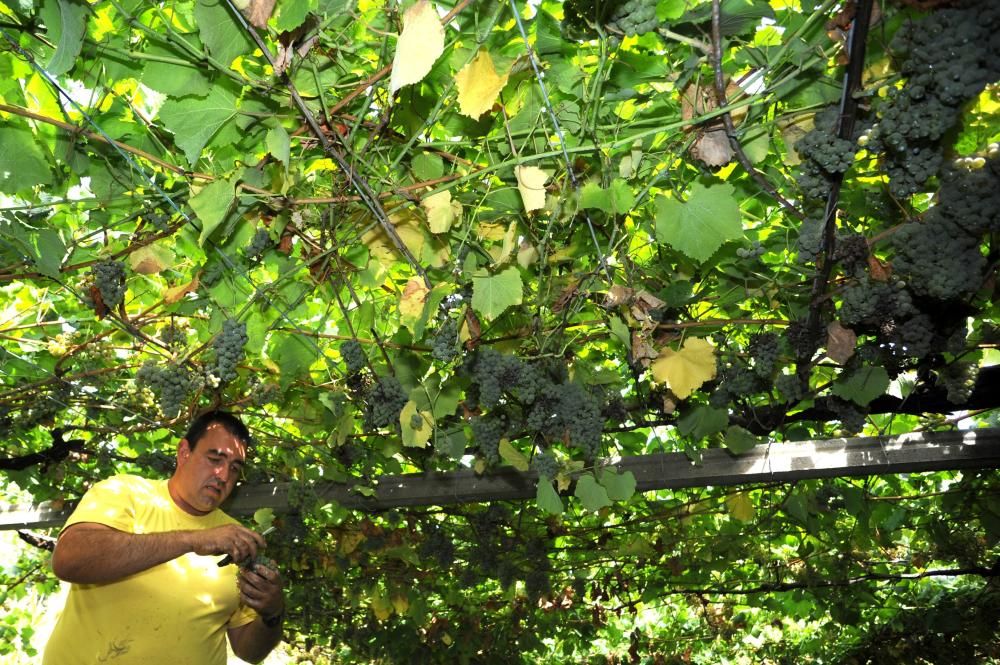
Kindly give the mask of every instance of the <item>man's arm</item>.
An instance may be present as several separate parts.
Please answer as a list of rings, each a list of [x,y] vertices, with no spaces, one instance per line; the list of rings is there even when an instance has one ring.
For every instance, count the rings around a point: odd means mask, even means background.
[[[264,545],[263,538],[252,530],[233,524],[201,531],[176,531],[146,534],[130,534],[102,524],[86,522],[72,525],[64,530],[57,541],[52,561],[53,570],[57,577],[65,581],[83,584],[110,583],[174,559],[189,552],[205,555],[231,554],[236,562],[252,556]]]
[[[241,570],[239,579],[240,597],[244,604],[256,610],[259,615],[252,623],[228,630],[228,637],[234,653],[240,658],[251,663],[257,663],[264,659],[282,639],[282,622],[284,614],[284,605],[281,575],[276,571],[258,564],[251,570]]]

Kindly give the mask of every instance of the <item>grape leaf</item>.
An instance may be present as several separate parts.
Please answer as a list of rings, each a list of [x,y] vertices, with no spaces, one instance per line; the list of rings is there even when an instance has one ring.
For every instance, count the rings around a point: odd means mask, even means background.
[[[178,99],[169,99],[162,106],[159,116],[167,130],[174,134],[177,145],[183,150],[188,161],[192,166],[197,162],[202,150],[217,132],[237,114],[237,98],[223,86],[213,86],[207,96],[201,97],[189,96]]]
[[[235,187],[230,181],[219,179],[206,186],[189,200],[189,204],[196,214],[201,222],[202,228],[199,238],[199,242],[203,247],[208,239],[225,218],[234,202],[235,198]]]
[[[305,21],[309,14],[313,3],[309,0],[282,0],[282,2],[277,3],[276,12],[273,18],[274,29],[279,33],[292,31],[299,27]]]
[[[519,471],[527,471],[529,467],[529,463],[526,457],[522,453],[512,446],[508,439],[501,439],[499,446],[499,453],[502,459]]]
[[[507,82],[508,74],[498,75],[489,52],[485,50],[480,50],[476,57],[462,68],[455,76],[455,82],[458,93],[458,100],[461,114],[476,120],[483,114],[490,110]]]
[[[473,277],[473,286],[472,307],[489,320],[493,320],[511,306],[521,304],[523,296],[521,275],[518,269],[514,267],[510,267],[495,275],[490,275],[485,271],[479,271]]]
[[[426,0],[419,1],[406,10],[403,16],[403,29],[399,36],[390,77],[390,91],[394,93],[404,86],[419,82],[429,73],[434,63],[444,50],[445,33],[434,5]]]
[[[599,484],[596,479],[591,473],[578,477],[574,494],[579,499],[586,510],[596,511],[603,507],[611,505],[611,500],[605,487]]]
[[[752,520],[755,513],[755,508],[747,492],[741,492],[732,495],[726,499],[726,504],[731,516],[742,522],[747,522]]]
[[[45,0],[40,7],[39,13],[47,29],[47,39],[55,45],[55,51],[44,67],[51,76],[59,76],[69,71],[73,66],[81,50],[89,13],[85,3],[78,0]]]
[[[407,447],[425,447],[429,440],[433,429],[433,420],[430,412],[417,410],[417,405],[413,400],[409,400],[400,413],[399,420],[401,427],[403,445]],[[413,426],[415,420],[414,416],[418,416],[420,423],[418,427]]]
[[[251,50],[252,43],[248,34],[238,23],[226,5],[225,0],[197,0],[193,12],[199,31],[200,36],[210,56],[217,60],[224,66],[228,67],[237,56],[245,54]]]
[[[865,366],[854,372],[848,377],[839,379],[831,388],[832,393],[843,399],[852,401],[864,407],[877,397],[884,394],[889,385],[890,381],[887,371],[881,366]]]
[[[42,152],[36,144],[31,132],[27,127],[15,125],[0,126],[0,191],[11,194],[28,189],[34,185],[46,185],[52,183],[52,176],[49,165]]]
[[[535,166],[516,166],[515,173],[525,211],[531,211],[543,208],[545,204],[545,184],[550,174]]]
[[[725,435],[724,444],[729,451],[735,455],[740,455],[753,449],[759,442],[757,438],[749,431],[737,425],[733,425],[728,428]]]
[[[282,126],[279,125],[270,129],[267,134],[265,141],[268,152],[285,166],[286,172],[289,165],[290,155],[290,139],[288,133]]]
[[[606,489],[609,499],[613,501],[627,501],[634,495],[636,486],[636,480],[634,475],[630,470],[620,474],[613,469],[607,468],[601,472],[599,482]]]
[[[536,495],[536,503],[540,509],[550,514],[556,515],[563,514],[564,508],[561,499],[555,490],[551,481],[540,479],[537,486]]]
[[[666,346],[651,366],[651,372],[655,380],[667,384],[672,392],[683,400],[703,384],[714,377],[716,373],[716,362],[714,349],[708,341],[700,338],[688,338],[677,352]]]
[[[734,186],[727,184],[720,184],[707,187],[695,182],[686,203],[660,196],[656,200],[656,236],[659,241],[667,243],[694,260],[702,262],[708,259],[726,242],[743,236],[740,211],[734,195]]]
[[[259,509],[254,512],[253,517],[254,522],[259,526],[261,530],[265,530],[270,527],[274,519],[274,512],[272,508],[265,507]]]

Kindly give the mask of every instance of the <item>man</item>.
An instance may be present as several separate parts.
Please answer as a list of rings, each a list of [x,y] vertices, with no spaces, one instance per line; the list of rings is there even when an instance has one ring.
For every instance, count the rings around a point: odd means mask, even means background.
[[[237,563],[254,557],[265,544],[261,535],[244,527],[217,508],[232,492],[243,468],[251,436],[242,422],[231,414],[214,410],[197,418],[178,445],[176,470],[168,481],[154,481],[124,474],[97,483],[86,493],[59,536],[53,556],[53,569],[58,578],[72,583],[65,608],[46,647],[43,665],[144,664],[223,665],[226,661],[226,636],[237,657],[259,663],[281,639],[284,608],[281,576],[261,564],[243,570],[232,564],[220,568],[220,555],[229,555]]]

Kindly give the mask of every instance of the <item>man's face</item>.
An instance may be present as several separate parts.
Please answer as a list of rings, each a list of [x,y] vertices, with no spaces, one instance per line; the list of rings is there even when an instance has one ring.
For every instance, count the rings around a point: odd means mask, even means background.
[[[172,495],[182,509],[191,514],[198,515],[207,514],[219,506],[233,490],[240,476],[245,461],[246,447],[219,423],[211,423],[192,451],[187,439],[182,439],[178,448],[176,469],[171,484],[174,490]]]

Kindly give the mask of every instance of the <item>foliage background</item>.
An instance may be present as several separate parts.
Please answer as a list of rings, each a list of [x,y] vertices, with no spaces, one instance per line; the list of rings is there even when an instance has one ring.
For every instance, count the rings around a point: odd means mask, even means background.
[[[445,27],[442,51],[418,82],[389,91],[404,8],[394,3],[300,0],[242,6],[254,29],[225,1],[4,0],[0,59],[0,330],[3,490],[6,502],[71,501],[110,472],[168,475],[175,443],[191,415],[211,405],[240,410],[259,440],[248,482],[292,481],[296,489],[271,546],[290,583],[289,639],[317,662],[986,662],[997,658],[995,569],[1000,512],[995,474],[952,472],[631,495],[627,482],[601,469],[602,457],[726,447],[736,454],[755,443],[993,424],[994,284],[997,193],[998,18],[988,3],[888,3],[873,13],[862,62],[845,45],[857,8],[832,1],[723,2],[713,30],[712,3],[434,3]],[[364,494],[384,474],[526,463],[546,459],[537,504],[467,505],[359,513],[331,504],[311,490],[317,480],[343,481]],[[507,79],[475,118],[463,114],[457,74],[483,51]],[[51,591],[43,553],[31,549],[3,565],[5,611],[33,589]],[[28,652],[32,615],[4,613],[2,649]],[[107,302],[95,276],[110,259],[124,266],[122,303]],[[540,399],[517,382],[530,375],[550,401],[544,427],[527,424]],[[222,334],[226,321],[245,323],[245,345]],[[506,380],[497,401],[484,395],[491,374]],[[219,362],[232,349],[239,361],[231,376]]]

